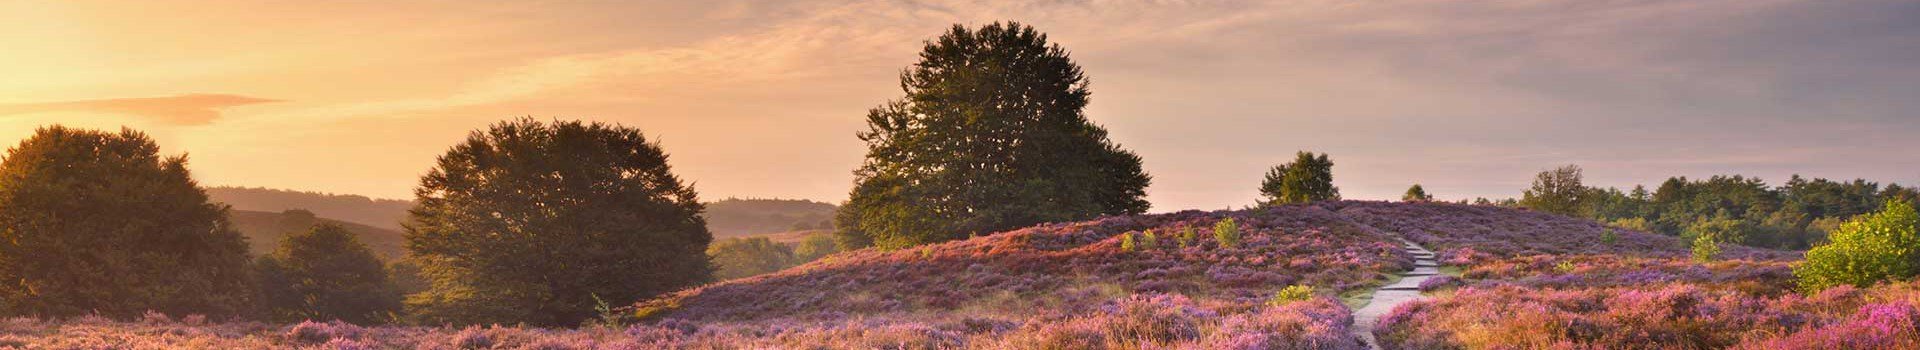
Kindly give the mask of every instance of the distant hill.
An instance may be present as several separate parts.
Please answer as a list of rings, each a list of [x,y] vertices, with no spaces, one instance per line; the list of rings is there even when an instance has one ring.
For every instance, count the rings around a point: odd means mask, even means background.
[[[320,217],[349,222],[390,230],[401,230],[400,224],[407,215],[407,211],[413,206],[413,202],[407,200],[375,199],[358,195],[346,195],[262,188],[232,187],[211,187],[206,190],[213,201],[227,204],[238,210],[277,213],[293,209],[302,209],[310,211]]]
[[[706,213],[709,228],[716,238],[733,237],[762,234],[831,228],[831,220],[837,207],[835,205],[805,200],[769,199],[744,199],[730,198],[707,204]]]
[[[275,189],[239,187],[210,187],[207,191],[212,200],[230,205],[235,210],[274,213],[295,209],[306,209],[319,217],[364,225],[397,232],[414,204],[411,200],[376,199],[358,195],[347,195]],[[832,204],[803,200],[775,199],[748,199],[731,198],[707,203],[706,217],[710,229],[717,238],[722,238],[831,228],[831,220],[837,207]]]
[[[296,211],[280,212],[270,212],[239,210],[232,210],[229,215],[235,229],[248,238],[249,250],[256,257],[270,252],[277,248],[279,241],[288,233],[307,230],[318,223],[330,223],[339,225],[353,233],[377,255],[386,259],[391,259],[404,256],[404,240],[400,231],[318,217],[309,212]]]

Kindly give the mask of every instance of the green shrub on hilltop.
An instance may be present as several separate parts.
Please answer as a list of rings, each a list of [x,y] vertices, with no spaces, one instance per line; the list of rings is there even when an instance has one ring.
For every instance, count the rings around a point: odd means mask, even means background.
[[[1910,278],[1920,271],[1920,233],[1915,230],[1920,224],[1920,217],[1911,203],[1896,200],[1887,202],[1879,212],[1859,216],[1844,224],[1829,236],[1829,243],[1815,247],[1805,254],[1805,261],[1795,266],[1793,271],[1802,290],[1812,292],[1839,285],[1868,286],[1881,281]]]

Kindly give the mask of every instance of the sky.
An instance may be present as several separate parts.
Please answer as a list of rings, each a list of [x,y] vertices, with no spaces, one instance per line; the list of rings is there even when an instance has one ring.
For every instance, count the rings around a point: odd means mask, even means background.
[[[1416,182],[1441,199],[1517,197],[1537,171],[1565,164],[1583,165],[1590,186],[1654,185],[1670,176],[1754,175],[1778,184],[1791,174],[1920,185],[1920,75],[1920,2],[1883,0],[1147,1],[1111,0],[1055,1],[470,1],[184,1],[0,1],[0,143],[14,144],[45,124],[146,131],[170,154],[188,153],[195,177],[204,185],[249,186],[406,198],[437,156],[475,130],[514,117],[603,121],[642,129],[671,153],[671,166],[707,198],[766,197],[843,201],[865,150],[857,137],[867,109],[901,96],[897,79],[925,42],[951,26],[1013,21],[1032,25],[1069,50],[1091,79],[1090,119],[1108,128],[1114,141],[1144,157],[1153,211],[1239,207],[1254,203],[1263,171],[1303,150],[1331,153],[1336,184],[1349,199],[1394,199]]]

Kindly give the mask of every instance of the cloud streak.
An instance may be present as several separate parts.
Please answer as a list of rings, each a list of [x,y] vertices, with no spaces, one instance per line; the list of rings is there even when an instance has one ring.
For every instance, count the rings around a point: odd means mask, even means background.
[[[220,110],[230,107],[273,102],[277,100],[227,94],[187,94],[160,97],[98,99],[14,104],[0,104],[0,116],[15,116],[44,113],[74,112],[115,114],[136,117],[163,123],[181,125],[205,125],[221,118]]]

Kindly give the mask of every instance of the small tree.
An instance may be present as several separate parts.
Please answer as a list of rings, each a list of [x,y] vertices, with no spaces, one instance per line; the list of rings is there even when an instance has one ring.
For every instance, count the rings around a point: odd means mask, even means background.
[[[718,241],[709,248],[708,252],[717,268],[715,277],[722,280],[753,276],[778,271],[798,264],[792,249],[785,245],[774,242],[765,237],[743,237]]]
[[[186,156],[162,157],[158,146],[145,134],[126,129],[113,133],[54,126],[43,128],[7,152],[0,164],[0,314],[17,315],[66,316],[94,313],[112,317],[134,317],[150,310],[170,314],[236,315],[254,312],[256,291],[248,275],[247,245],[241,235],[231,228],[225,206],[212,203],[187,170]]]
[[[1340,199],[1339,189],[1332,184],[1332,163],[1328,155],[1302,151],[1297,153],[1296,158],[1293,162],[1276,166],[1269,170],[1260,188],[1261,193],[1265,198],[1263,205],[1278,205]]]
[[[1537,174],[1531,188],[1524,192],[1519,204],[1523,207],[1543,212],[1572,216],[1581,216],[1582,198],[1588,191],[1582,182],[1582,169],[1576,165],[1568,165]]]
[[[1805,261],[1795,266],[1793,271],[1802,290],[1810,293],[1840,285],[1868,286],[1881,281],[1910,278],[1920,272],[1920,249],[1920,233],[1916,229],[1920,224],[1920,214],[1916,214],[1914,206],[1906,201],[1894,200],[1887,202],[1879,212],[1855,217],[1830,234],[1828,243],[1814,247],[1805,254]]]
[[[831,254],[838,252],[838,247],[832,234],[828,233],[816,233],[806,236],[794,249],[794,257],[796,261],[802,263],[817,260]]]
[[[1712,261],[1720,254],[1721,250],[1719,243],[1718,234],[1707,233],[1698,235],[1692,242],[1691,250],[1694,261],[1703,263]]]
[[[1428,202],[1433,200],[1433,197],[1426,192],[1422,186],[1418,184],[1413,184],[1406,192],[1401,199],[1406,202]]]
[[[422,178],[406,232],[407,246],[432,288],[408,297],[408,312],[428,324],[520,323],[571,326],[595,316],[596,295],[608,303],[624,304],[708,281],[712,270],[705,251],[712,238],[700,213],[705,209],[695,192],[670,171],[666,154],[637,129],[607,124],[560,121],[549,123],[523,119],[503,122],[473,134],[439,158],[438,165]]]
[[[1238,247],[1242,239],[1242,235],[1239,227],[1236,221],[1232,218],[1224,218],[1216,223],[1213,232],[1214,237],[1219,245],[1224,248],[1233,248]]]
[[[276,251],[259,259],[257,265],[268,310],[272,316],[282,321],[309,320],[339,320],[360,324],[386,321],[401,308],[401,294],[389,277],[387,269],[379,259],[348,230],[333,224],[321,224],[308,230],[283,237]]]

